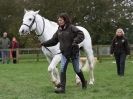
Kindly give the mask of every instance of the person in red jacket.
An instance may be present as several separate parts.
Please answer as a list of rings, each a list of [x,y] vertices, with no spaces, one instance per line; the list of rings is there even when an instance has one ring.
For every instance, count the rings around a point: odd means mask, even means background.
[[[16,64],[17,62],[17,48],[19,47],[18,42],[16,39],[16,37],[13,37],[11,43],[11,55],[13,59],[13,63]]]

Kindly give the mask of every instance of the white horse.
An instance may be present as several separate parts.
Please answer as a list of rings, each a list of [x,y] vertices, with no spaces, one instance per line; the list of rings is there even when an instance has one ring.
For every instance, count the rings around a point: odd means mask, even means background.
[[[52,38],[53,34],[56,33],[56,32],[58,28],[58,24],[45,18],[38,14],[40,12],[38,11],[34,11],[30,10],[30,11],[25,10],[25,14],[23,18],[23,22],[19,30],[20,35],[26,35],[30,33],[30,31],[31,31],[35,30],[36,34],[37,35],[39,40],[41,43],[48,40]],[[42,45],[42,50],[44,54],[45,54],[47,59],[49,63],[48,70],[49,72],[53,83],[56,85],[60,82],[60,78],[58,70],[56,66],[61,60],[61,56],[59,47],[59,43],[55,46],[49,47],[47,48],[43,46]],[[85,38],[79,45],[79,47],[83,47],[85,52],[86,52],[88,63],[89,64],[88,67],[90,71],[90,77],[89,84],[93,84],[94,82],[93,70],[94,68],[94,57],[92,47],[91,38],[88,31],[84,28],[79,26],[76,27],[83,31]],[[78,76],[76,74],[76,82],[79,83],[80,81]],[[81,66],[80,67],[81,69]]]

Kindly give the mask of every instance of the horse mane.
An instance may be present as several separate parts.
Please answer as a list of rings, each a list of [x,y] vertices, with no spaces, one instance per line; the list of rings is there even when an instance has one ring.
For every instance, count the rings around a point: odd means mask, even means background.
[[[52,26],[57,26],[59,24],[55,23],[57,22],[51,21],[48,19],[44,17],[43,18],[49,22]]]
[[[52,21],[49,20],[50,24],[54,26],[57,26],[58,24],[56,22]]]

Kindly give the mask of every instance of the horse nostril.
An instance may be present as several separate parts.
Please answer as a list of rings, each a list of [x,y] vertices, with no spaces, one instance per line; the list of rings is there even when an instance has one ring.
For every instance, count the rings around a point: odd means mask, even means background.
[[[24,33],[24,29],[23,28],[22,33]]]

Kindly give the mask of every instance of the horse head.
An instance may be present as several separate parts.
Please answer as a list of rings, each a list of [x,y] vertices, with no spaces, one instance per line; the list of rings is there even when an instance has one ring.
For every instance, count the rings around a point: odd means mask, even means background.
[[[33,11],[31,10],[29,11],[25,9],[24,12],[25,14],[24,15],[22,24],[19,30],[20,35],[26,35],[31,33],[29,32],[36,29],[36,15],[40,12],[38,11]]]

